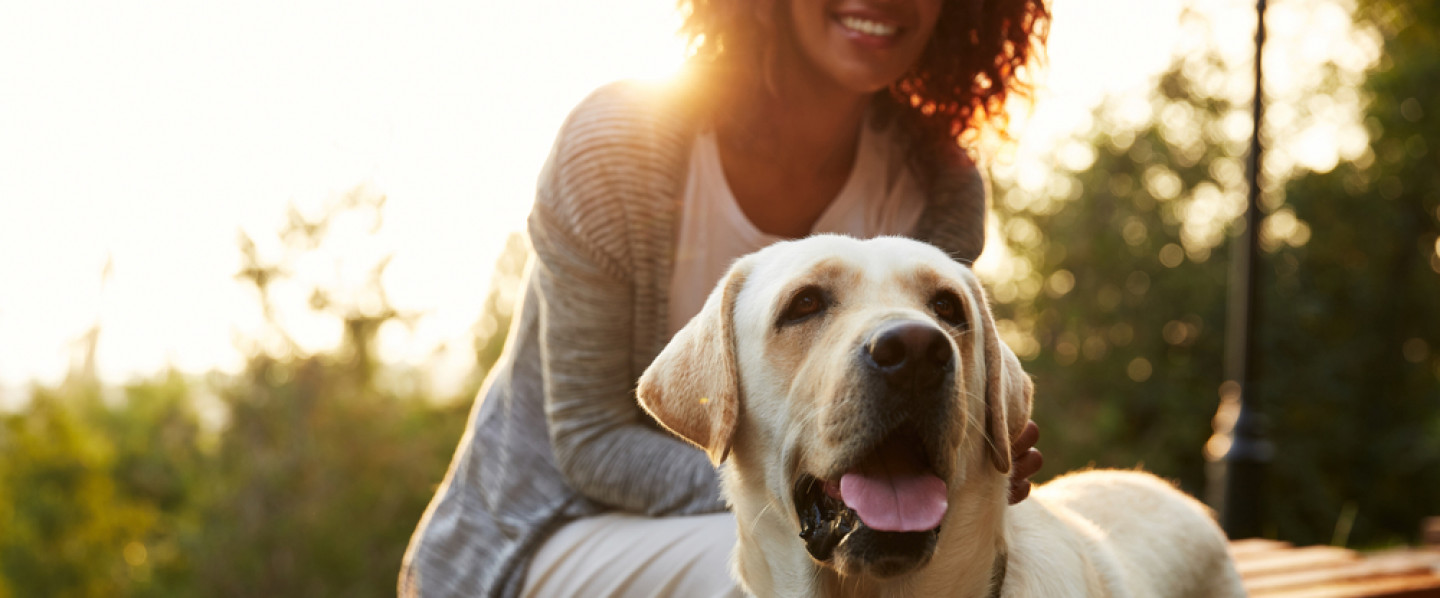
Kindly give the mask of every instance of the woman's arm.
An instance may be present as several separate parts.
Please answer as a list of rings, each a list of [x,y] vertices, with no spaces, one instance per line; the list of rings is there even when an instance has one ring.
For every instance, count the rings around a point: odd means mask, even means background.
[[[633,393],[635,381],[631,371],[634,308],[629,283],[606,271],[541,208],[531,218],[531,233],[539,259],[534,272],[540,296],[541,348],[545,381],[545,405],[552,449],[561,472],[575,489],[591,499],[628,511],[653,515],[702,513],[722,510],[716,474],[703,453],[688,444],[646,424]]]
[[[546,413],[556,463],[572,487],[593,500],[628,511],[655,515],[723,511],[716,472],[702,452],[650,424],[633,395],[638,372],[633,371],[637,312],[630,272],[627,219],[627,199],[655,162],[644,150],[645,127],[609,125],[624,122],[625,105],[603,91],[578,107],[564,127],[541,177],[536,203],[529,220],[530,234],[538,259],[533,272],[538,295]]]

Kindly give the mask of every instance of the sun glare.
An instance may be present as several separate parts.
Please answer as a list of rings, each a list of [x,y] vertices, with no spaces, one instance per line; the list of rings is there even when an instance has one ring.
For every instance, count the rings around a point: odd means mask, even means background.
[[[380,232],[348,231],[332,249],[345,259],[313,257],[297,275],[363,277],[366,264],[391,255],[383,280],[388,298],[398,309],[417,314],[412,324],[383,330],[380,354],[390,360],[435,368],[440,379],[474,365],[467,335],[480,318],[493,263],[510,232],[522,229],[554,133],[570,109],[595,87],[620,78],[661,78],[677,70],[684,56],[671,0],[398,3],[268,2],[204,5],[174,0],[85,4],[0,0],[0,165],[0,202],[0,403],[31,381],[58,382],[83,355],[81,339],[98,324],[97,362],[100,378],[117,383],[171,366],[190,372],[241,367],[244,341],[262,325],[257,300],[234,276],[241,266],[237,233],[249,235],[261,256],[280,255],[288,205],[309,216],[357,187],[387,197]],[[1017,174],[1026,188],[1053,188],[1051,165],[1035,161],[1071,132],[1091,127],[1091,109],[1107,95],[1143,96],[1172,58],[1182,0],[1055,0],[1049,59],[1036,88],[1035,109],[1015,119],[1020,140],[1011,162],[996,165],[998,175]],[[304,350],[321,350],[339,338],[334,322],[312,314],[302,293],[280,287],[274,302]],[[1310,139],[1341,140],[1347,158],[1363,149],[1363,134],[1343,123],[1308,133]],[[998,248],[986,251],[981,268],[996,279],[1023,268]],[[1000,291],[1014,295],[1040,292],[1040,282],[1016,281]],[[1340,105],[1312,107],[1340,120],[1360,99]],[[1294,161],[1327,165],[1334,157],[1295,151]],[[1064,155],[1067,166],[1080,167],[1093,158],[1079,149]],[[1305,22],[1338,28],[1334,9]],[[1198,3],[1238,11],[1247,2]]]
[[[308,215],[359,185],[387,197],[382,233],[333,239],[354,264],[367,255],[394,254],[384,281],[396,307],[422,314],[415,326],[382,335],[384,357],[418,364],[434,358],[437,346],[454,345],[453,371],[474,358],[464,338],[479,317],[494,260],[509,233],[521,228],[554,133],[569,109],[595,87],[614,79],[664,77],[683,61],[671,2],[367,3],[252,2],[212,7],[174,1],[86,5],[0,1],[0,163],[6,164],[0,185],[0,387],[15,393],[31,380],[55,383],[70,369],[86,331],[99,322],[98,374],[113,383],[173,366],[190,372],[238,368],[244,361],[236,341],[255,334],[261,322],[256,300],[233,276],[240,266],[236,231],[245,230],[265,256],[280,253],[279,231],[290,203]],[[319,350],[339,338],[334,322],[309,313],[306,300],[281,287],[274,303],[304,349]],[[333,264],[309,263],[299,275],[340,274]]]

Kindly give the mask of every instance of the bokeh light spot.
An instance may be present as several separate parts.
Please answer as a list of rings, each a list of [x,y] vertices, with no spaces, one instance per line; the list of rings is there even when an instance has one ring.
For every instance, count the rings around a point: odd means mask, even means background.
[[[1159,260],[1164,267],[1171,268],[1178,267],[1182,262],[1185,256],[1184,250],[1178,245],[1174,243],[1169,243],[1162,247],[1159,253]]]
[[[1134,335],[1134,330],[1133,326],[1125,322],[1120,322],[1110,328],[1108,334],[1110,341],[1116,346],[1122,347],[1127,346],[1133,341]]]
[[[1142,221],[1137,218],[1132,218],[1128,219],[1122,230],[1122,235],[1126,243],[1131,246],[1140,246],[1148,239],[1148,230]]]
[[[137,541],[132,541],[125,545],[123,549],[123,557],[128,564],[133,567],[143,566],[146,562],[148,557],[148,552],[144,544]]]
[[[1054,272],[1047,280],[1047,289],[1052,297],[1058,298],[1070,292],[1075,287],[1075,279],[1073,274],[1067,270],[1062,269]]]
[[[1419,122],[1424,115],[1424,111],[1420,102],[1417,98],[1411,97],[1403,101],[1400,107],[1401,113],[1404,118],[1411,122]]]
[[[1412,363],[1422,363],[1429,357],[1430,351],[1427,341],[1421,338],[1416,337],[1406,340],[1402,347],[1402,352],[1406,360]]]
[[[1142,270],[1135,270],[1128,275],[1126,279],[1126,290],[1132,294],[1138,296],[1144,295],[1148,291],[1150,284],[1150,278],[1148,274]]]
[[[1162,338],[1168,343],[1172,345],[1181,345],[1185,343],[1189,334],[1189,328],[1182,322],[1178,320],[1171,320],[1162,327]]]
[[[1100,335],[1096,334],[1092,334],[1085,339],[1082,345],[1082,353],[1087,360],[1093,361],[1097,361],[1103,358],[1108,351],[1108,346],[1104,338]]]
[[[1137,357],[1130,362],[1127,367],[1127,374],[1134,382],[1143,382],[1149,379],[1153,372],[1152,364],[1146,359],[1142,357]]]
[[[1182,188],[1182,181],[1176,173],[1164,165],[1155,164],[1146,169],[1144,176],[1146,188],[1156,199],[1165,200],[1173,199],[1178,196]]]

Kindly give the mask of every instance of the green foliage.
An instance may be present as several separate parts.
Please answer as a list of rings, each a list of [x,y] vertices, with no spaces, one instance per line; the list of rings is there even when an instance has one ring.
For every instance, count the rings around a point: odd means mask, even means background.
[[[200,595],[321,596],[383,595],[391,593],[407,539],[442,475],[465,421],[464,404],[435,408],[425,396],[398,396],[365,383],[348,364],[333,362],[323,357],[284,361],[255,357],[244,374],[223,384],[220,395],[231,419],[208,461],[207,482],[194,487],[195,510],[203,532],[192,540],[189,555],[196,574],[193,589]]]
[[[38,389],[25,412],[4,415],[0,438],[0,530],[0,596],[106,596],[155,594],[184,580],[186,566],[177,547],[181,532],[187,529],[186,496],[197,481],[201,464],[195,442],[199,427],[185,400],[185,382],[174,375],[127,387],[118,408],[105,405],[96,386],[69,384],[58,389]]]
[[[338,319],[345,333],[341,345],[325,353],[305,356],[287,334],[270,302],[269,286],[288,281],[297,259],[322,247],[333,219],[364,209],[377,211],[384,202],[358,189],[315,222],[293,214],[281,237],[292,250],[271,264],[247,236],[240,241],[244,263],[239,278],[254,288],[270,327],[255,347],[242,374],[188,378],[172,373],[127,386],[111,397],[82,371],[57,388],[38,388],[22,411],[0,415],[0,598],[46,596],[393,596],[403,551],[414,528],[440,481],[466,423],[470,395],[436,396],[411,372],[381,364],[374,354],[375,336],[386,322],[408,317],[390,306],[378,284],[386,261],[382,259],[359,288],[338,288],[308,281],[311,309]],[[501,262],[505,273],[524,260],[524,242],[516,241]],[[509,303],[492,299],[487,317],[509,321]]]
[[[1371,97],[1366,124],[1372,135],[1370,151],[1357,162],[1293,181],[1286,189],[1287,203],[1312,232],[1308,244],[1282,246],[1267,260],[1261,392],[1279,445],[1275,463],[1275,488],[1284,501],[1271,506],[1280,534],[1304,540],[1327,541],[1330,533],[1309,523],[1331,521],[1349,503],[1357,508],[1352,537],[1364,544],[1414,540],[1418,518],[1436,514],[1440,499],[1440,332],[1440,244],[1440,27],[1440,8],[1431,3],[1375,2],[1362,12],[1386,33],[1385,60],[1365,86]]]
[[[1004,212],[1010,245],[1029,265],[1038,293],[1000,306],[1000,316],[1022,323],[1042,349],[1025,364],[1037,381],[1037,420],[1043,431],[1048,473],[1089,466],[1132,467],[1139,464],[1180,481],[1183,488],[1198,494],[1204,483],[1201,448],[1209,434],[1222,370],[1226,254],[1199,246],[1186,254],[1182,237],[1182,211],[1200,188],[1220,189],[1210,178],[1208,164],[1224,156],[1224,144],[1208,144],[1201,157],[1185,156],[1183,147],[1167,141],[1154,125],[1134,134],[1096,139],[1094,164],[1068,178],[1072,199],[1028,204]],[[1188,101],[1183,88],[1167,101]],[[1178,84],[1179,74],[1171,73],[1168,88]]]
[[[1378,24],[1385,37],[1384,60],[1365,85],[1370,150],[1359,159],[1322,174],[1305,174],[1269,191],[1269,217],[1263,231],[1257,389],[1276,450],[1270,473],[1269,530],[1278,537],[1299,543],[1347,542],[1364,546],[1415,541],[1419,521],[1440,505],[1440,245],[1440,8],[1429,3],[1371,2],[1362,6],[1361,19]],[[1186,73],[1203,73],[1192,56],[1164,76],[1154,108],[1160,118],[1134,132],[1108,123],[1103,110],[1092,138],[1094,161],[1049,182],[1046,194],[1010,187],[998,195],[1006,244],[1016,255],[1018,280],[996,289],[1010,331],[1035,376],[1047,474],[1092,464],[1125,467],[1141,463],[1199,495],[1205,484],[1203,452],[1222,387],[1229,244],[1242,188],[1235,183],[1244,143],[1223,133],[1225,117],[1248,107],[1205,95]]]
[[[391,596],[406,542],[441,477],[464,425],[467,405],[456,400],[438,406],[430,397],[398,395],[358,383],[353,369],[321,357],[280,361],[257,355],[244,374],[203,384],[173,374],[126,388],[113,406],[102,400],[94,386],[38,390],[28,408],[0,420],[0,596]],[[218,431],[206,434],[193,407],[194,400],[214,384],[229,422]]]

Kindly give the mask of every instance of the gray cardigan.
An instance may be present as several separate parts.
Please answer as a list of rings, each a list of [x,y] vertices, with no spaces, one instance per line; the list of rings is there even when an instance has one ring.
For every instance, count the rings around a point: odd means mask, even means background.
[[[505,352],[481,390],[450,468],[409,543],[398,584],[403,596],[517,596],[531,555],[551,532],[569,520],[613,510],[664,516],[723,511],[716,474],[704,454],[656,426],[636,404],[634,389],[638,377],[666,343],[667,293],[689,151],[699,120],[683,88],[619,82],[602,88],[583,101],[564,123],[540,177],[536,200],[528,224],[534,255],[528,267],[523,300],[515,316]],[[958,148],[929,183],[927,204],[916,234],[967,262],[978,256],[983,245],[985,188],[977,170]]]

